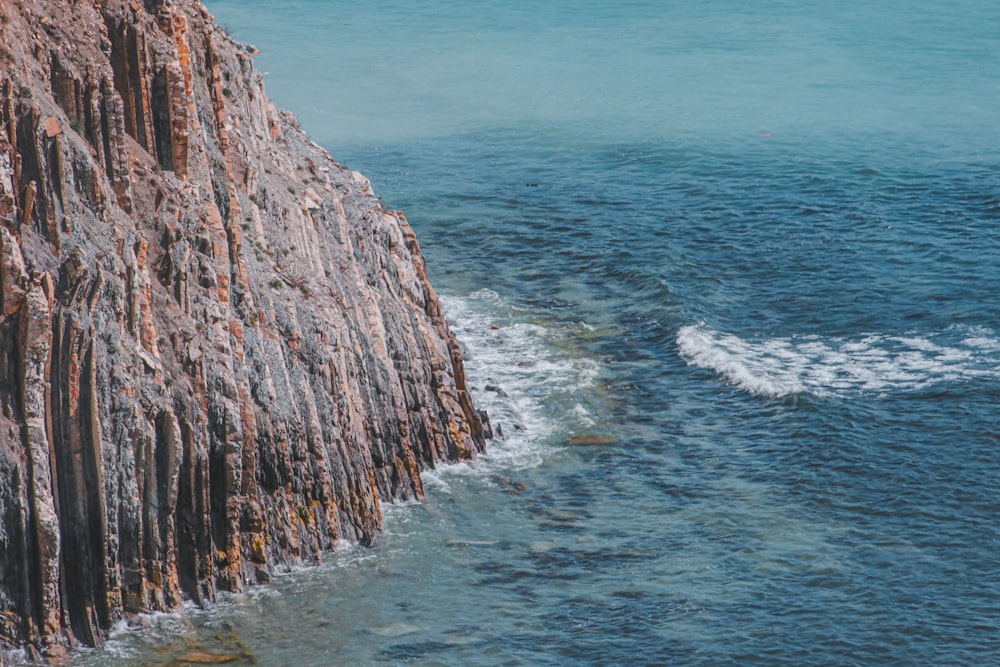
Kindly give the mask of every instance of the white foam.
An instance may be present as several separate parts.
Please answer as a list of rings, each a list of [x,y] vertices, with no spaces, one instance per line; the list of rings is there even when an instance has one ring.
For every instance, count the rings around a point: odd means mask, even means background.
[[[961,343],[965,347],[983,352],[1000,352],[1000,341],[993,330],[983,327],[960,327],[958,329],[960,334],[964,336]]]
[[[75,647],[69,661],[72,665],[102,665],[112,661],[133,659],[136,655],[146,654],[151,646],[166,645],[180,637],[192,636],[193,628],[188,615],[196,608],[192,603],[184,602],[185,612],[154,612],[138,614],[114,624],[110,630],[107,641],[101,648]],[[32,665],[23,652],[18,652],[13,655],[5,653],[4,657],[9,665]]]
[[[907,334],[897,336],[869,334],[854,340],[813,336],[766,339],[751,341],[716,331],[703,324],[682,327],[676,336],[679,353],[689,364],[714,371],[731,384],[756,395],[775,397],[804,393],[820,396],[853,392],[880,393],[896,390],[919,390],[944,382],[1000,377],[1000,342],[992,331],[980,328],[957,332],[953,330],[934,336]]]
[[[22,649],[12,649],[3,651],[2,660],[3,664],[10,665],[14,667],[19,667],[23,665],[31,665],[27,653]]]
[[[442,295],[440,301],[455,333],[462,344],[468,385],[477,405],[488,412],[496,436],[485,454],[471,466],[462,466],[424,476],[425,484],[447,490],[448,482],[441,475],[507,471],[537,466],[554,447],[561,445],[558,435],[573,427],[595,424],[595,416],[581,398],[581,392],[593,387],[599,372],[599,365],[594,359],[574,354],[567,348],[564,334],[545,322],[529,321],[531,313],[516,310],[492,290],[481,290],[466,297]],[[581,323],[578,328],[583,331],[587,326]]]

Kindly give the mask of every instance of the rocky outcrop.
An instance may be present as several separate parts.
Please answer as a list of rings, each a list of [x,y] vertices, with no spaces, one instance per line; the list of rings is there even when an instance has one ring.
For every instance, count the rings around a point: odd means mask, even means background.
[[[426,277],[416,238],[401,213],[384,209],[363,177],[338,165],[266,97],[249,48],[235,43],[195,0],[35,0],[0,3],[0,529],[0,641],[54,656],[75,643],[98,645],[114,622],[136,612],[177,609],[184,598],[201,602],[267,579],[275,567],[316,561],[342,539],[370,543],[380,528],[380,501],[421,499],[420,469],[471,458],[484,446],[484,422],[466,392],[461,356]]]

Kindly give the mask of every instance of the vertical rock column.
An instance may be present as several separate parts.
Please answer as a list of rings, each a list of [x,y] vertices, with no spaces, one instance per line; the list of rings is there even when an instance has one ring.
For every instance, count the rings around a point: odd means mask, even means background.
[[[53,444],[51,440],[49,371],[52,337],[51,323],[53,287],[47,274],[29,287],[20,314],[20,331],[21,397],[24,446],[28,456],[29,522],[37,566],[33,571],[30,583],[34,619],[43,643],[54,646],[61,646],[60,545],[59,519],[53,486]]]

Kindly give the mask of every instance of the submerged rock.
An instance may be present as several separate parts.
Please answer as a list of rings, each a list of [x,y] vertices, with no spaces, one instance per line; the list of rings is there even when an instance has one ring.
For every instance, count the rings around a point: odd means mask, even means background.
[[[274,568],[316,561],[342,539],[370,544],[381,527],[380,501],[421,499],[420,469],[472,457],[484,447],[484,424],[466,389],[461,355],[427,279],[415,234],[401,213],[382,207],[365,178],[338,165],[267,98],[250,49],[234,43],[196,0],[101,1],[37,0],[0,7],[0,213],[0,645],[25,645],[54,656],[75,642],[98,646],[116,621],[139,612],[180,609],[183,598],[201,602],[267,579]]]
[[[612,436],[604,434],[586,434],[568,438],[565,443],[569,446],[597,446],[606,445],[614,443],[617,440]]]
[[[243,656],[227,654],[222,654],[201,650],[190,650],[176,660],[182,664],[221,664],[233,662],[238,660]]]

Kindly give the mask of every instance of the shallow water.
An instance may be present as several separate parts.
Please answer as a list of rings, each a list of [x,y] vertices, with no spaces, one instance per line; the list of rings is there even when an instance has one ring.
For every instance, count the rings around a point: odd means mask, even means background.
[[[258,45],[269,92],[339,159],[367,174],[388,206],[403,209],[419,235],[433,281],[464,347],[474,393],[504,434],[477,463],[427,473],[427,504],[388,508],[386,534],[373,549],[344,548],[321,567],[280,576],[273,585],[192,613],[190,623],[158,616],[143,631],[123,630],[107,649],[79,657],[79,665],[161,664],[197,644],[265,665],[864,664],[980,665],[1000,661],[1000,530],[998,526],[1000,313],[1000,114],[1000,7],[990,3],[734,3],[510,3],[494,8],[472,3],[241,2],[216,0],[208,6],[241,39]]]

